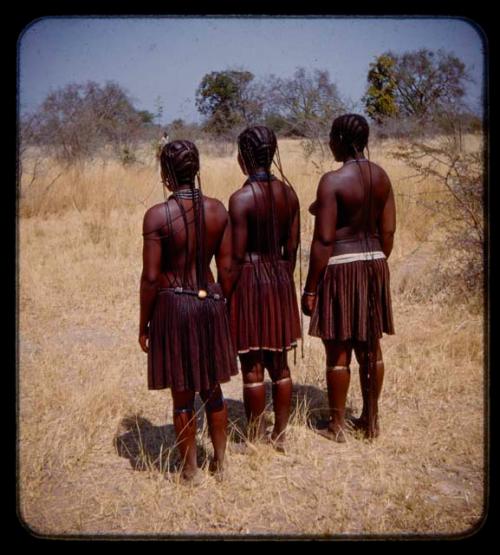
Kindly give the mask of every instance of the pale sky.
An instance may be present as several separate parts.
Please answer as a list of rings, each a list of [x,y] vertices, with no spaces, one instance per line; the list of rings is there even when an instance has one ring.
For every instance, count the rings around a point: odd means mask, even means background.
[[[479,110],[482,102],[484,52],[480,31],[467,21],[455,18],[278,17],[256,18],[230,17],[216,18],[212,17],[157,17],[149,18],[129,17],[83,17],[45,18],[36,21],[24,30],[19,41],[19,104],[21,112],[35,110],[50,91],[72,82],[81,83],[91,80],[104,84],[108,80],[116,81],[124,87],[134,100],[137,108],[155,112],[158,97],[164,107],[163,124],[177,117],[190,121],[200,121],[195,105],[195,91],[205,73],[232,68],[245,68],[259,78],[272,74],[290,78],[297,67],[328,70],[341,95],[359,104],[365,90],[369,64],[384,51],[401,52],[423,48],[451,51],[466,64],[475,82],[467,86],[467,99],[474,109]]]

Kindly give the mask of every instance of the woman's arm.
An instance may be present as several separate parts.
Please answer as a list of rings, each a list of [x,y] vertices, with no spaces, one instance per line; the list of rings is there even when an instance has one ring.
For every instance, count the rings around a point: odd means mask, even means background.
[[[140,283],[140,311],[139,334],[139,342],[143,351],[147,353],[149,348],[148,341],[148,329],[157,295],[158,287],[158,281],[161,265],[161,242],[157,231],[147,232],[151,227],[153,218],[149,210],[144,217],[143,230],[144,235],[143,246],[143,266]]]
[[[239,192],[231,196],[229,203],[229,212],[232,234],[232,289],[237,282],[240,272],[241,267],[244,261],[247,250],[248,236],[247,207],[244,199]]]
[[[335,191],[331,175],[327,174],[320,181],[318,186],[317,197],[315,204],[316,215],[314,231],[310,254],[309,268],[305,286],[305,292],[314,293],[314,295],[310,295],[304,294],[302,298],[302,307],[305,314],[309,316],[314,308],[316,291],[320,278],[326,267],[332,252],[335,240],[335,236],[337,216],[337,205]]]
[[[226,223],[222,237],[216,252],[215,257],[218,275],[217,280],[220,284],[225,297],[229,299],[232,289],[232,236],[231,223],[229,217],[226,212]]]
[[[300,238],[300,207],[298,199],[295,193],[290,189],[292,197],[291,201],[295,211],[290,231],[290,235],[285,245],[284,254],[284,258],[290,262],[292,275],[295,269],[297,252]],[[288,194],[287,190],[284,194]]]
[[[389,182],[390,189],[383,209],[380,217],[379,230],[381,245],[386,258],[389,258],[392,251],[394,234],[396,229],[396,214],[395,201],[392,187]]]

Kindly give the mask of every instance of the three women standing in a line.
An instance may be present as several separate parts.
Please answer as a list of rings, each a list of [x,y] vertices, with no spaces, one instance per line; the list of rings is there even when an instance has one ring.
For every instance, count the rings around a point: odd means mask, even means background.
[[[236,374],[235,349],[239,355],[243,377],[243,399],[248,422],[248,436],[252,439],[267,438],[278,450],[283,448],[293,389],[286,355],[301,335],[293,274],[300,235],[299,201],[291,186],[270,173],[277,146],[275,134],[266,127],[256,126],[246,129],[238,138],[238,161],[247,181],[230,197],[229,217],[221,202],[204,196],[194,182],[200,166],[196,147],[187,141],[175,141],[164,146],[160,159],[163,182],[174,193],[166,202],[149,209],[144,218],[144,259],[141,289],[140,345],[148,354],[148,388],[153,389],[171,387],[174,403],[174,419],[185,479],[192,480],[196,475],[194,396],[199,391],[205,405],[214,454],[210,468],[221,476],[226,442],[227,412],[219,384]],[[378,434],[376,401],[382,384],[383,366],[378,340],[383,332],[393,333],[388,270],[385,258],[390,254],[395,223],[392,189],[386,173],[361,155],[368,141],[368,126],[362,116],[350,115],[335,119],[329,141],[336,160],[344,162],[342,169],[323,175],[311,211],[316,217],[308,277],[302,301],[303,312],[312,316],[309,334],[323,338],[327,359],[327,381],[331,418],[325,436],[342,442],[345,428],[345,401],[350,375],[349,366],[352,349],[358,358],[363,392],[363,412],[356,423],[370,438]],[[264,368],[271,374],[274,417],[273,431],[266,437],[263,416],[265,408]],[[215,255],[219,282],[215,283],[208,266]],[[229,319],[224,300],[229,299]]]

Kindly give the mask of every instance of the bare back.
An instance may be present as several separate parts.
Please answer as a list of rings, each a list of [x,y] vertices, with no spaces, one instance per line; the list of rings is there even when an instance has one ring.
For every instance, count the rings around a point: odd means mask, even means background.
[[[235,251],[235,257],[241,259],[248,253],[263,255],[272,254],[272,236],[274,224],[280,256],[287,259],[292,259],[298,243],[299,226],[298,221],[299,204],[296,193],[287,185],[274,177],[270,184],[266,181],[247,181],[242,188],[235,192],[230,199],[229,209],[233,228],[233,247]],[[272,218],[272,199],[274,203],[275,219]]]
[[[168,201],[154,206],[145,214],[143,232],[145,241],[149,239],[156,242],[161,250],[159,258],[160,267],[159,278],[160,287],[173,287],[177,286],[194,287],[196,283],[196,234],[193,205],[193,199],[175,199],[171,196]],[[204,218],[205,222],[203,235],[206,256],[204,267],[210,283],[214,283],[214,278],[209,266],[212,257],[219,254],[221,243],[228,224],[228,213],[221,202],[213,198],[203,197]]]
[[[376,164],[369,162],[354,162],[345,165],[335,172],[331,172],[329,181],[333,192],[336,196],[337,208],[336,229],[335,236],[337,241],[352,238],[358,238],[363,235],[365,231],[374,236],[379,236],[382,214],[391,189],[391,184],[384,170]],[[369,200],[371,186],[371,202]]]

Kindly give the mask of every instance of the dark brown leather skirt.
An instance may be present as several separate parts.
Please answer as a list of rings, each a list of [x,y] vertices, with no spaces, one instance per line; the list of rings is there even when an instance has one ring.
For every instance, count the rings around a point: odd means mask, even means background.
[[[317,302],[310,321],[309,334],[327,340],[333,339],[340,341],[353,340],[367,342],[369,326],[377,338],[382,337],[383,333],[394,334],[394,328],[391,302],[389,269],[385,258],[366,261],[364,260],[328,265],[318,289]],[[373,294],[373,307],[370,311],[368,301],[370,290]]]
[[[239,354],[259,350],[282,351],[295,347],[301,335],[299,312],[295,288],[289,262],[284,260],[278,260],[275,266],[269,259],[247,261],[243,264],[237,285],[231,299],[230,313],[231,330],[234,344]]]
[[[211,284],[208,289],[209,295],[203,300],[194,295],[176,292],[172,289],[163,289],[159,291],[149,331],[148,376],[148,389],[170,388],[174,391],[200,391],[210,389],[217,384],[229,381],[231,376],[238,374],[235,352],[231,337],[227,307],[219,284]]]

